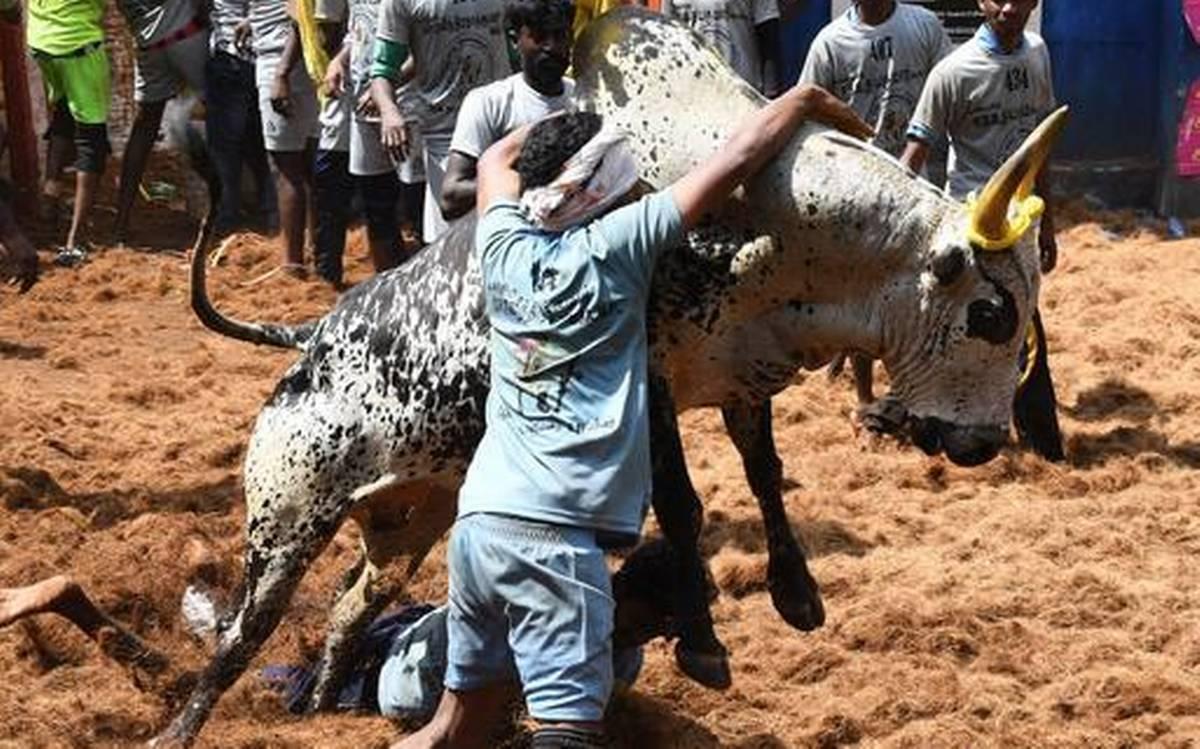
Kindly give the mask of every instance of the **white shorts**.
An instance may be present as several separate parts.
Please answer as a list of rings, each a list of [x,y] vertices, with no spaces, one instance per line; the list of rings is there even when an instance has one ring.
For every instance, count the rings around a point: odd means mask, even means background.
[[[423,239],[428,245],[448,228],[448,223],[443,216],[438,201],[444,179],[449,153],[449,138],[438,137],[432,138],[426,136],[423,140],[426,189],[423,214]]]
[[[291,101],[291,113],[286,117],[276,112],[271,105],[271,90],[274,74],[278,61],[260,57],[256,64],[256,80],[258,88],[263,137],[266,150],[274,152],[295,152],[305,150],[309,141],[317,138],[319,134],[318,106],[315,89],[303,63],[298,61],[289,74]]]
[[[351,174],[358,176],[373,176],[391,171],[396,168],[381,141],[380,126],[378,121],[363,120],[357,117],[351,117],[349,147],[350,155],[349,166]]]
[[[338,98],[328,97],[319,113],[319,125],[320,129],[318,149],[324,151],[348,151],[350,142],[350,124],[353,98],[348,93]]]

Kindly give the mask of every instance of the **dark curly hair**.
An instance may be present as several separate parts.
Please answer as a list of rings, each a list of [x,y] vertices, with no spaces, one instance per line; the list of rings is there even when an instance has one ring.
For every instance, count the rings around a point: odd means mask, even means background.
[[[523,26],[529,28],[536,39],[555,33],[569,32],[572,15],[572,5],[564,0],[512,0],[505,5],[505,27],[507,32],[515,37]]]
[[[567,160],[601,130],[602,118],[598,114],[587,112],[570,112],[565,114],[548,118],[533,126],[523,145],[516,163],[516,169],[520,177],[522,191],[548,184],[558,176]]]

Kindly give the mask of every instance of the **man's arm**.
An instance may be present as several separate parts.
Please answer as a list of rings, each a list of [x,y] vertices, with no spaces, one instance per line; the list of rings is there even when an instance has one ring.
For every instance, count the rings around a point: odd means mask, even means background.
[[[409,55],[407,45],[377,37],[375,47],[375,57],[371,70],[371,96],[380,115],[382,144],[396,158],[406,158],[408,150],[408,138],[405,123],[395,97],[396,89],[405,82],[402,70]],[[385,7],[381,4],[381,13]]]
[[[439,205],[446,220],[452,220],[466,214],[476,205],[476,181],[478,160],[461,152],[452,150],[449,156],[439,201]]]
[[[857,137],[866,139],[873,135],[873,131],[850,108],[823,89],[814,86],[798,85],[743,121],[728,141],[706,162],[677,181],[669,188],[686,228],[694,226],[703,216],[725,200],[735,187],[759,171],[765,163],[785,146],[805,119],[815,119]]]
[[[907,143],[899,161],[913,171],[920,174],[928,158],[931,147],[949,134],[955,98],[951,78],[944,65],[939,63],[931,71],[927,77],[907,129]]]
[[[519,154],[532,125],[525,125],[513,131],[487,149],[481,156],[477,164],[477,204],[481,216],[495,202],[501,200],[517,200],[520,196],[520,177],[515,167]]]
[[[901,163],[914,172],[919,174],[927,161],[931,145],[910,132],[904,150],[899,159]]]
[[[323,86],[328,96],[339,97],[344,93],[346,80],[347,68],[349,60],[349,46],[347,43],[329,62],[323,82]]]
[[[278,113],[286,117],[291,114],[291,98],[289,76],[292,69],[300,57],[301,48],[299,28],[294,20],[289,22],[289,31],[280,62],[276,70],[275,77],[272,87],[270,101],[272,108]]]

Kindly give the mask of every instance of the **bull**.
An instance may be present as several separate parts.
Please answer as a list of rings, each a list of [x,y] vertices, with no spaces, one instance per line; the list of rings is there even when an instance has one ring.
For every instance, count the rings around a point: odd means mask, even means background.
[[[806,631],[824,623],[823,604],[782,506],[782,465],[772,442],[770,400],[802,370],[823,367],[841,351],[858,350],[882,361],[892,379],[892,423],[929,454],[943,452],[955,463],[974,466],[994,457],[1006,441],[1022,336],[1038,296],[1040,277],[1033,235],[1041,206],[1031,187],[1066,116],[1060,111],[1043,124],[968,206],[950,200],[879,150],[816,125],[804,126],[784,152],[708,223],[659,260],[649,307],[654,512],[684,571],[672,592],[683,630],[675,652],[683,671],[712,687],[728,684],[728,665],[705,601],[703,568],[697,547],[702,508],[686,470],[675,414],[695,407],[719,406],[763,515],[769,547],[768,585],[775,607],[790,624]],[[233,338],[301,350],[258,416],[243,465],[247,520],[243,579],[237,605],[221,622],[214,654],[180,713],[158,739],[161,744],[191,742],[222,692],[234,682],[277,625],[303,573],[348,517],[360,524],[364,550],[337,593],[312,705],[318,709],[331,701],[355,633],[395,596],[454,518],[456,491],[484,427],[488,331],[478,265],[472,251],[475,219],[467,216],[407,264],[356,286],[324,318],[298,327],[240,322],[214,311],[203,290],[208,229],[203,230],[193,262],[193,305],[204,324]],[[718,148],[734,124],[764,102],[692,32],[653,14],[626,7],[594,22],[575,50],[578,103],[633,132],[644,180],[654,189],[665,186]]]

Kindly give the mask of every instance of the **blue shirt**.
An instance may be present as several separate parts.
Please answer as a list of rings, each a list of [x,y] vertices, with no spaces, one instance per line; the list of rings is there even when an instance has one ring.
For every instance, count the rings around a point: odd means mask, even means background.
[[[584,225],[556,235],[535,228],[512,201],[493,202],[476,226],[476,247],[483,275],[487,313],[491,324],[491,381],[486,410],[487,429],[469,468],[459,498],[459,517],[483,511],[555,524],[589,528],[627,540],[639,535],[651,488],[647,411],[648,387],[645,311],[655,260],[660,250],[683,239],[682,219],[670,193],[653,194]]]

